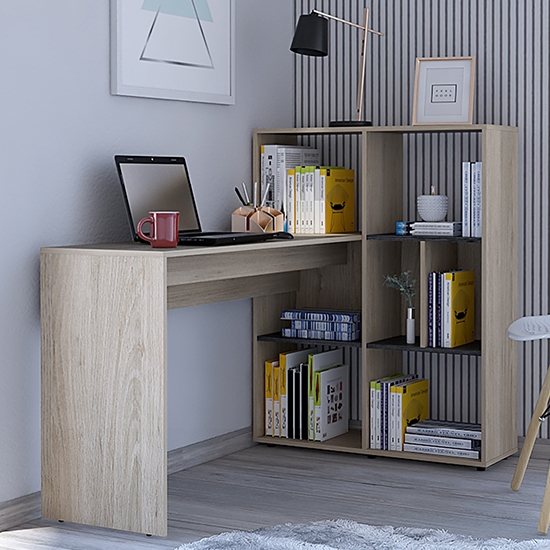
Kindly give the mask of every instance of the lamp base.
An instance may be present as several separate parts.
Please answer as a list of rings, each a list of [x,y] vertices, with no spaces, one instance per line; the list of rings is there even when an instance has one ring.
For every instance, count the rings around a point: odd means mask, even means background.
[[[364,121],[351,120],[347,121],[330,121],[329,123],[329,127],[354,127],[367,126],[371,126],[374,124],[370,121]]]

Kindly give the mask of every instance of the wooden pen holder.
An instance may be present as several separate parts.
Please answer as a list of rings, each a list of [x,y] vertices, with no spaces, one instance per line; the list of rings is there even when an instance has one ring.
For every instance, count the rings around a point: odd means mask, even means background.
[[[231,230],[234,232],[246,232],[263,233],[284,231],[284,215],[279,211],[273,208],[267,207],[258,207],[242,206],[233,212],[231,218]]]

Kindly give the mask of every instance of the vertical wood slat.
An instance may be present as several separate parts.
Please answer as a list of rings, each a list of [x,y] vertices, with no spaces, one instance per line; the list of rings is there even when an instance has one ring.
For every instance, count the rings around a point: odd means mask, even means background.
[[[544,123],[550,116],[550,89],[549,58],[550,26],[543,24],[550,19],[550,6],[542,0],[524,3],[513,0],[489,0],[485,2],[458,0],[443,7],[439,0],[420,0],[416,2],[349,0],[347,10],[326,0],[295,0],[296,16],[315,7],[338,16],[356,18],[364,7],[370,7],[372,27],[385,33],[384,37],[370,37],[367,52],[367,78],[365,94],[365,114],[376,125],[407,125],[411,120],[415,57],[426,57],[475,55],[477,61],[474,118],[476,122],[519,126],[519,158],[519,303],[517,316],[549,314],[550,214],[548,183],[550,176],[550,127]],[[403,218],[415,218],[416,196],[425,192],[429,181],[435,179],[447,192],[459,176],[458,166],[462,160],[479,160],[480,144],[460,136],[449,136],[430,139],[418,135],[405,138],[404,180],[407,184],[403,201]],[[330,78],[325,78],[324,110],[317,121],[304,117],[294,119],[297,126],[327,125],[329,119],[351,117],[355,99],[349,109],[344,100],[356,87],[344,77],[357,52],[347,50],[354,45],[341,40],[344,25],[333,23],[330,56],[323,62]],[[519,346],[519,434],[525,434],[549,361],[548,341],[543,341]],[[316,88],[323,84],[305,79],[300,70],[301,62],[296,56],[296,105],[318,102]],[[453,215],[457,215],[458,196],[455,185]],[[542,437],[549,438],[549,426],[542,425]],[[474,418],[477,413],[473,410],[467,414]],[[339,148],[349,145],[339,142]]]

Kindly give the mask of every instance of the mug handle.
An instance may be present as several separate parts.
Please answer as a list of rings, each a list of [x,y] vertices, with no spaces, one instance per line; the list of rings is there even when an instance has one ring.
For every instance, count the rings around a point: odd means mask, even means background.
[[[142,226],[146,223],[150,223],[151,233],[154,233],[154,221],[152,218],[148,217],[149,218],[144,218],[140,220],[137,226],[137,232],[140,237],[145,240],[149,242],[153,242],[155,236],[151,237],[150,237],[146,235],[142,232]]]

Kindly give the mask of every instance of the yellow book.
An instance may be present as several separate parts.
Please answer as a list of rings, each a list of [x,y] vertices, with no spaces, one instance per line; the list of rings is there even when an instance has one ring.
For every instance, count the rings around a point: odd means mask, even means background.
[[[429,381],[426,379],[415,379],[415,380],[404,382],[391,387],[390,392],[395,395],[395,405],[392,412],[395,416],[395,450],[403,450],[404,435],[407,427],[427,419],[429,414]]]
[[[280,372],[279,363],[277,362],[273,364],[273,434],[271,434],[275,437],[280,437],[281,422],[280,419]]]
[[[330,168],[326,170],[325,184],[325,233],[338,233],[351,232],[355,231],[355,190],[354,171],[350,169],[334,168]]]
[[[474,270],[467,271],[456,271],[445,273],[444,302],[444,320],[443,347],[452,348],[460,346],[474,341]]]
[[[279,361],[266,361],[265,364],[265,436],[273,436],[273,364]]]

